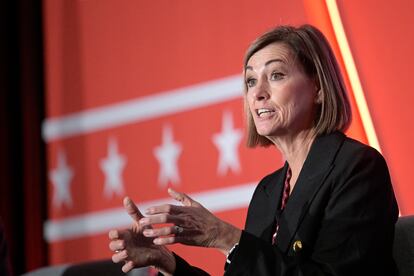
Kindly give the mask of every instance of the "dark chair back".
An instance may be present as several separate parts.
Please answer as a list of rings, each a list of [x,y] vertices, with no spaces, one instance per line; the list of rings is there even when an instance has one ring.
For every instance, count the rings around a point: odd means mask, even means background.
[[[410,216],[400,217],[397,222],[395,230],[394,244],[393,255],[399,271],[399,276],[414,276],[414,215]]]

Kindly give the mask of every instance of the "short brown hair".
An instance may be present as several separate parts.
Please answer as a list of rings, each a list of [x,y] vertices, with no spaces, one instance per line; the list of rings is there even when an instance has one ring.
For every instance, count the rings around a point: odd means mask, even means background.
[[[347,93],[337,61],[327,40],[323,34],[316,28],[310,25],[303,25],[299,27],[287,26],[279,26],[265,33],[256,39],[250,46],[245,54],[244,65],[244,74],[249,59],[257,52],[267,46],[274,43],[281,43],[287,46],[292,52],[304,70],[308,77],[315,79],[322,93],[322,101],[316,116],[314,127],[316,135],[328,134],[337,131],[345,131],[350,125],[352,116],[350,104]],[[245,100],[245,109],[247,124],[247,145],[250,147],[272,145],[271,141],[257,133],[252,116]],[[247,86],[245,82],[245,89],[247,92]]]

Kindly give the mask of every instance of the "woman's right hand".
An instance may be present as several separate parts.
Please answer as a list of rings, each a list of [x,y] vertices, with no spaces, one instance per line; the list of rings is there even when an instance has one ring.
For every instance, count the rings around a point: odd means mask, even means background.
[[[112,257],[113,262],[117,263],[121,262],[125,262],[121,270],[126,273],[134,268],[149,266],[154,266],[158,269],[165,275],[172,275],[175,270],[175,259],[171,251],[168,250],[165,246],[155,245],[152,238],[145,237],[142,233],[144,229],[138,222],[143,216],[135,204],[130,198],[126,197],[123,202],[124,206],[126,210],[133,220],[133,223],[129,229],[119,230],[111,230],[109,233],[109,238],[110,240],[109,247],[114,253]]]

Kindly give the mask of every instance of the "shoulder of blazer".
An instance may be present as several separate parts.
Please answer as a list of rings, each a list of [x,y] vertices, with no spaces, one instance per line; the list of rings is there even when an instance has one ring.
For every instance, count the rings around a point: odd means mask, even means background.
[[[383,170],[389,171],[385,160],[381,153],[374,148],[370,146],[348,137],[346,137],[333,163],[339,169],[343,170],[343,174],[346,174],[347,171],[353,170],[357,167],[367,167],[369,164],[377,166]]]

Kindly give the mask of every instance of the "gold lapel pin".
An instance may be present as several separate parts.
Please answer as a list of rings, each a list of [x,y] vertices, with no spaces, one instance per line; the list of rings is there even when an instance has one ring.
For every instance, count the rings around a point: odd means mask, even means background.
[[[303,246],[302,247],[302,242],[300,240],[296,240],[293,244],[293,250],[294,252],[298,252],[301,251]]]

